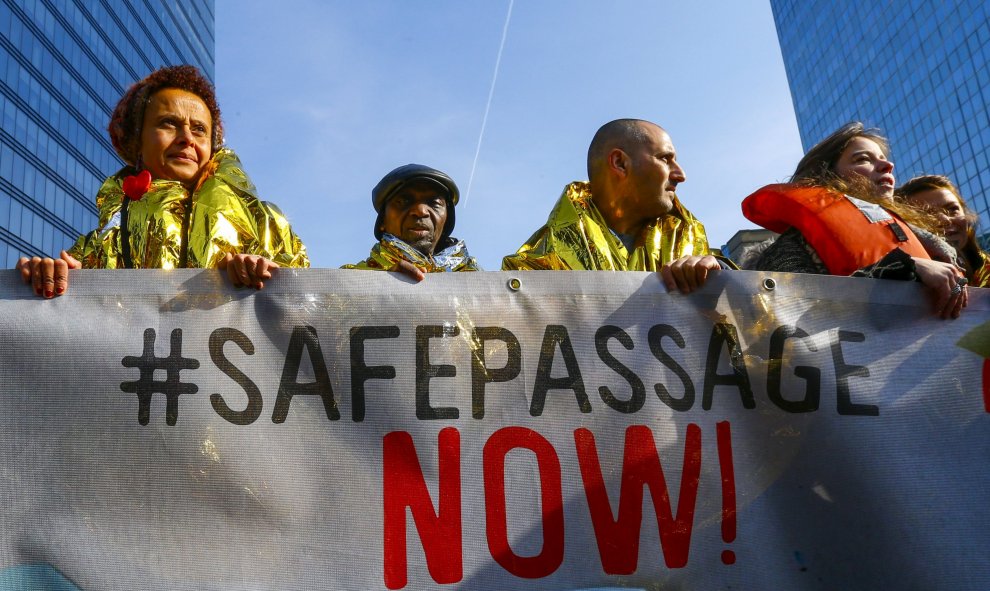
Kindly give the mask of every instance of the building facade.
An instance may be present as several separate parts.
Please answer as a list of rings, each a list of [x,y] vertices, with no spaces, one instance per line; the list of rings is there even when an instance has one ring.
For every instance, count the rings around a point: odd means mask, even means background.
[[[0,0],[0,181],[0,263],[11,269],[19,256],[54,256],[96,225],[95,193],[105,177],[122,167],[105,131],[114,106],[129,86],[160,66],[188,63],[199,67],[212,81],[214,77],[214,1],[170,2],[166,0],[108,0],[97,2],[74,0]]]
[[[953,0],[945,3],[926,0],[893,0],[868,4],[846,0],[770,0],[803,145],[806,150],[845,123],[856,119],[879,129],[889,138],[899,183],[919,174],[946,174],[956,183],[967,202],[980,216],[979,232],[985,245],[990,241],[990,36],[990,5],[984,0]]]

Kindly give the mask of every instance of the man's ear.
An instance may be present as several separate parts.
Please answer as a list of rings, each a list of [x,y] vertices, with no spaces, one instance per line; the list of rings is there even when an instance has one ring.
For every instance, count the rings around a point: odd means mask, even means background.
[[[607,154],[607,162],[609,170],[623,177],[627,176],[629,169],[629,157],[624,151],[619,148],[614,148]]]

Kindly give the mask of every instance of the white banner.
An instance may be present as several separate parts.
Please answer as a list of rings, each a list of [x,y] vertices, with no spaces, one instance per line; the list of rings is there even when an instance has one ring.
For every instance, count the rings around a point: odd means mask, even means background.
[[[954,322],[935,319],[920,285],[890,281],[723,271],[696,295],[667,294],[655,275],[642,273],[546,272],[431,275],[418,285],[384,272],[282,270],[264,291],[234,290],[213,271],[75,271],[69,294],[47,302],[33,296],[12,271],[1,273],[0,589],[569,589],[602,586],[691,589],[990,589],[990,360],[990,290],[971,289],[969,308]]]

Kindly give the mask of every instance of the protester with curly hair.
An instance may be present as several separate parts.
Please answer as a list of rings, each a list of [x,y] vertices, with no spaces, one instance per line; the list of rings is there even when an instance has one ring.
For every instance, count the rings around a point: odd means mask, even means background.
[[[976,237],[976,223],[979,217],[968,208],[958,189],[948,177],[940,175],[926,175],[913,178],[896,190],[895,195],[897,199],[932,213],[941,223],[942,234],[947,242],[956,249],[959,258],[971,286],[980,287],[990,287],[990,254],[981,249]]]
[[[234,151],[223,147],[223,124],[212,84],[192,65],[163,67],[132,86],[116,105],[108,129],[110,140],[126,166],[105,181],[96,195],[99,228],[79,238],[74,246],[55,260],[48,258],[21,258],[17,265],[25,282],[33,284],[36,294],[49,298],[63,294],[68,286],[68,270],[80,268],[118,269],[223,268],[235,286],[251,286],[260,289],[278,267],[309,267],[304,244],[292,231],[286,218],[273,204],[261,201]]]

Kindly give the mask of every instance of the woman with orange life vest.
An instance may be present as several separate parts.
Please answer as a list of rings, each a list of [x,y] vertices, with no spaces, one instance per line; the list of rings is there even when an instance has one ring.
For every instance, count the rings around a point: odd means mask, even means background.
[[[866,130],[861,122],[853,122],[845,125],[812,148],[800,161],[789,184],[766,186],[745,199],[742,205],[744,215],[750,220],[782,235],[743,267],[754,270],[825,274],[920,281],[933,292],[935,302],[934,313],[943,318],[956,318],[967,303],[966,278],[956,263],[955,251],[933,232],[939,223],[915,208],[893,201],[895,179],[886,139],[874,130]]]
[[[940,221],[943,238],[955,248],[970,285],[976,287],[990,287],[990,254],[981,249],[976,238],[976,229],[977,215],[969,209],[959,190],[948,177],[940,175],[923,175],[911,179],[895,191],[896,199],[930,212]]]

